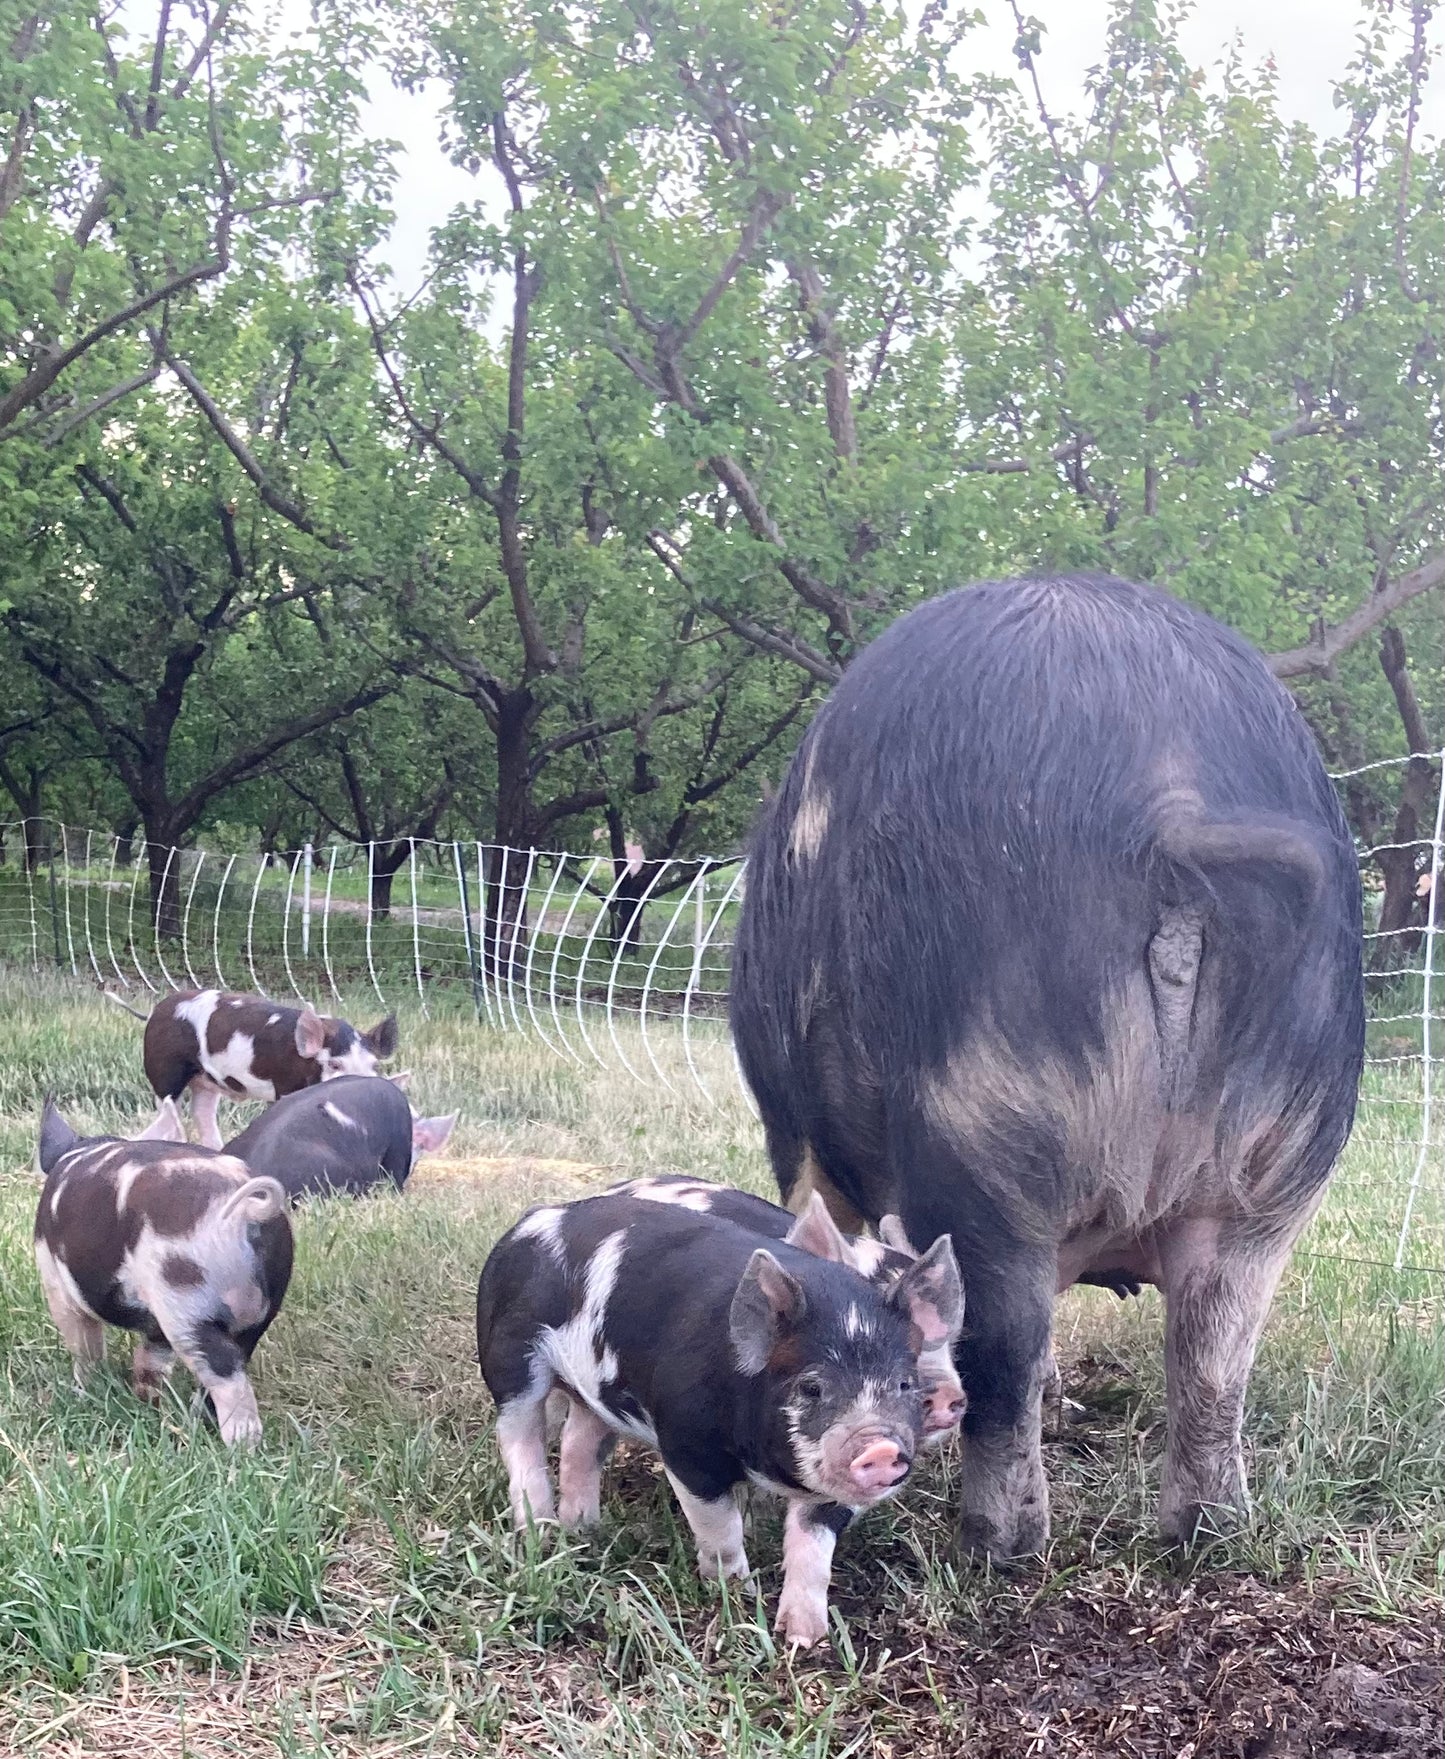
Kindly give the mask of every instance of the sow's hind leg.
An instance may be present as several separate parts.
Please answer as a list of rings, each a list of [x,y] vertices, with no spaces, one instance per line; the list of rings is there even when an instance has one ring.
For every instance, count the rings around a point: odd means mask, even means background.
[[[1286,1232],[1263,1235],[1243,1219],[1181,1218],[1160,1237],[1160,1259],[1166,1308],[1166,1370],[1168,1431],[1159,1514],[1161,1533],[1170,1542],[1188,1544],[1200,1530],[1226,1530],[1248,1506],[1241,1441],[1245,1394],[1260,1335],[1277,1282],[1311,1206]]]

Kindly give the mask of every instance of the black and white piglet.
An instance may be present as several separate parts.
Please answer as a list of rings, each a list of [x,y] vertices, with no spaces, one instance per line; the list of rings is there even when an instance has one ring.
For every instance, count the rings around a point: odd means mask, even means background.
[[[922,1408],[915,1356],[955,1330],[963,1296],[951,1244],[941,1238],[882,1294],[851,1269],[782,1241],[762,1247],[757,1235],[705,1211],[605,1195],[530,1211],[497,1243],[478,1281],[477,1323],[480,1369],[498,1407],[497,1429],[515,1523],[554,1518],[546,1451],[545,1403],[559,1386],[572,1400],[561,1442],[559,1515],[564,1525],[583,1525],[598,1517],[602,1465],[616,1435],[630,1436],[656,1448],[694,1536],[704,1577],[748,1575],[737,1490],[750,1482],[786,1498],[784,1581],[776,1626],[791,1643],[810,1645],[827,1634],[827,1587],[834,1543],[855,1512],[890,1495],[907,1476],[921,1439]]]
[[[39,1162],[45,1177],[34,1230],[37,1267],[50,1313],[75,1360],[77,1378],[104,1355],[104,1324],[138,1332],[131,1380],[138,1397],[153,1399],[178,1357],[209,1396],[224,1442],[258,1441],[262,1426],[246,1370],[252,1354],[279,1309],[292,1273],[293,1241],[284,1192],[274,1179],[251,1177],[242,1161],[207,1149],[187,1146],[176,1106],[167,1099],[154,1123],[136,1139],[80,1138],[48,1102],[40,1125]]]
[[[189,1088],[192,1112],[202,1144],[220,1150],[222,1143],[217,1117],[220,1099],[268,1101],[345,1074],[375,1075],[379,1063],[396,1054],[397,1020],[392,1014],[364,1033],[343,1019],[320,1015],[310,1007],[289,1007],[261,997],[208,989],[167,994],[146,1017],[107,991],[109,999],[146,1022],[143,1043],[144,1072],[158,1098],[179,1099]]]
[[[449,1138],[458,1116],[419,1117],[395,1081],[382,1076],[346,1076],[281,1097],[227,1144],[226,1152],[243,1160],[254,1174],[276,1178],[293,1201],[304,1196],[331,1193],[359,1194],[387,1182],[400,1190],[422,1153],[437,1152]]]
[[[842,1233],[822,1203],[810,1203],[801,1217],[752,1193],[680,1175],[660,1175],[621,1183],[611,1193],[650,1202],[672,1204],[717,1216],[768,1239],[786,1240],[818,1256],[847,1264],[884,1293],[918,1256],[895,1215],[881,1218],[882,1241]],[[956,1432],[968,1404],[951,1354],[958,1327],[951,1336],[921,1350],[917,1359],[924,1406],[923,1432],[925,1446],[936,1447]]]

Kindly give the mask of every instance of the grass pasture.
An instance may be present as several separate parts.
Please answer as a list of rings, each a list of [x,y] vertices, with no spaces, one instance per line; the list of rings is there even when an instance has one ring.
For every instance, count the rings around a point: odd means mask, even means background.
[[[122,1381],[123,1347],[112,1334],[109,1366],[82,1396],[44,1310],[29,1247],[37,1185],[30,1166],[40,1096],[52,1087],[78,1125],[128,1130],[147,1115],[136,1023],[72,985],[0,978],[0,1752],[145,1756],[653,1755],[1023,1759],[1268,1759],[1438,1752],[1445,1729],[1441,1598],[1445,1585],[1445,1292],[1438,1274],[1388,1269],[1418,1147],[1417,1078],[1408,1063],[1375,1071],[1341,1178],[1281,1291],[1260,1356],[1247,1431],[1257,1509],[1250,1531],[1189,1561],[1164,1554],[1151,1533],[1163,1410],[1159,1302],[1078,1289],[1059,1303],[1057,1342],[1068,1398],[1046,1427],[1056,1533],[1045,1562],[1007,1577],[960,1568],[949,1551],[955,1461],[945,1454],[899,1504],[868,1516],[839,1546],[833,1601],[847,1626],[830,1653],[789,1662],[768,1632],[781,1554],[777,1514],[755,1503],[749,1549],[763,1596],[720,1595],[696,1580],[688,1536],[649,1457],[624,1448],[609,1473],[600,1535],[512,1538],[471,1337],[474,1279],[492,1239],[529,1201],[578,1193],[632,1171],[679,1169],[767,1190],[759,1134],[714,1043],[718,1108],[561,1061],[537,1043],[453,1018],[402,1021],[414,1104],[463,1116],[445,1160],[423,1166],[405,1196],[314,1205],[299,1216],[296,1280],[254,1367],[267,1440],[252,1457],[231,1458],[189,1414],[185,1383],[159,1412],[138,1407]],[[1439,1144],[1426,1163],[1411,1260],[1441,1262]]]

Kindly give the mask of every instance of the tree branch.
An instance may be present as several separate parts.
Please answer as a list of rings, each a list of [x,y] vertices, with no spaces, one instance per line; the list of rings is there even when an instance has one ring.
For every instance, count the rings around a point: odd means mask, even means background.
[[[67,348],[57,351],[48,351],[39,364],[0,400],[0,443],[13,436],[12,425],[19,414],[42,396],[65,369],[102,341],[147,311],[189,287],[219,275],[227,265],[222,255],[194,267],[174,276],[160,287],[142,295],[92,328]]]
[[[1380,645],[1381,666],[1391,687],[1411,754],[1424,754],[1433,750],[1410,675],[1403,637],[1395,625],[1387,625],[1382,634]]]
[[[417,415],[407,396],[400,377],[392,362],[385,343],[385,330],[353,265],[348,268],[347,282],[361,306],[371,334],[374,351],[389,383],[403,417],[415,433],[449,464],[473,495],[495,511],[498,504],[498,497],[478,471],[442,437],[438,424],[427,424]]]
[[[159,365],[153,365],[142,372],[113,386],[73,412],[43,436],[41,443],[46,450],[52,449],[66,437],[98,414],[154,381],[162,370]],[[37,414],[15,430],[15,438],[52,417],[58,412],[54,406],[48,410]]]
[[[839,458],[850,464],[856,460],[858,446],[856,425],[853,412],[846,349],[832,314],[827,307],[821,278],[812,262],[805,259],[789,262],[789,270],[798,286],[804,311],[808,315],[811,341],[824,361],[824,399],[829,431]]]
[[[161,336],[152,338],[163,358],[256,488],[264,504],[299,530],[335,552],[343,552],[351,547],[344,538],[318,530],[301,505],[275,486],[254,454],[185,362],[169,348]]]
[[[247,748],[235,753],[204,776],[177,802],[171,813],[172,832],[187,830],[212,799],[223,790],[252,774],[278,752],[306,737],[369,706],[395,690],[396,684],[389,682],[369,684],[341,703],[332,704],[283,724]]]
[[[1348,649],[1410,601],[1445,584],[1445,553],[1411,572],[1381,584],[1365,601],[1331,630],[1320,624],[1310,642],[1292,649],[1265,657],[1273,674],[1282,679],[1324,672]]]
[[[758,649],[788,660],[822,682],[833,685],[842,677],[842,667],[797,637],[768,628],[706,596],[702,596],[697,585],[686,572],[663,534],[655,529],[647,535],[648,546],[678,582],[695,597],[700,607],[717,618],[736,635]]]
[[[754,196],[748,214],[737,243],[690,315],[679,327],[665,327],[657,345],[672,358],[684,350],[705,322],[786,203],[786,199],[765,191],[757,191]]]

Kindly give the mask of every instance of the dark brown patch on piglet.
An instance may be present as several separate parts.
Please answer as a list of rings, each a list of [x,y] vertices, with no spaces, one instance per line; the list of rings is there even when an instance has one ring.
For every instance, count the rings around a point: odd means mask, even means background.
[[[182,1254],[172,1253],[167,1256],[161,1266],[162,1277],[174,1288],[197,1287],[204,1281],[204,1270],[194,1259]]]

